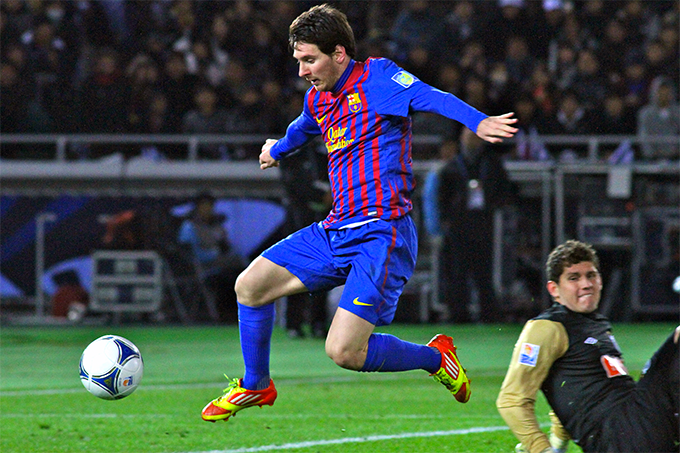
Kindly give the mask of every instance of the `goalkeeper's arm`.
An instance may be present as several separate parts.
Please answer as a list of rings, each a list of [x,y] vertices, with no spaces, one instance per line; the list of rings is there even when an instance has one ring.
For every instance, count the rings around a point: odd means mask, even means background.
[[[543,450],[541,453],[566,453],[570,437],[552,409],[549,414],[552,423],[549,436],[550,447]],[[515,453],[528,453],[521,442],[515,446]]]

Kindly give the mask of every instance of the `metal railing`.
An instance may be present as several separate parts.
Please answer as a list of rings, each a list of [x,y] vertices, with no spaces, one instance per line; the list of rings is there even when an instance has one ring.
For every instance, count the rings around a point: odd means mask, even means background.
[[[199,149],[201,145],[213,145],[218,144],[230,146],[252,145],[259,146],[272,135],[258,134],[202,134],[196,135],[176,134],[17,134],[1,134],[0,145],[17,145],[48,144],[55,145],[54,160],[60,162],[68,160],[67,150],[84,145],[104,145],[108,144],[121,145],[183,145],[187,147],[187,162],[199,160]],[[541,136],[525,138],[527,142],[536,142],[550,146],[587,146],[587,162],[594,163],[601,160],[600,150],[603,146],[618,145],[627,140],[633,145],[650,144],[668,144],[680,147],[680,136],[652,136],[624,135],[539,135]],[[413,139],[414,145],[438,145],[444,140],[438,135],[414,134]],[[510,139],[507,143],[516,143],[518,139]]]

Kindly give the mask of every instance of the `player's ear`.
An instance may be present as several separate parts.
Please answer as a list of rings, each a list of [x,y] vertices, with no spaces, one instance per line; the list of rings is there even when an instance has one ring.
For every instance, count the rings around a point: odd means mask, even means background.
[[[557,283],[551,280],[547,282],[546,287],[549,293],[553,298],[553,299],[557,300],[559,296],[558,285]]]
[[[335,48],[333,55],[334,60],[338,63],[341,64],[345,61],[346,58],[348,58],[345,47],[341,45],[337,44]]]

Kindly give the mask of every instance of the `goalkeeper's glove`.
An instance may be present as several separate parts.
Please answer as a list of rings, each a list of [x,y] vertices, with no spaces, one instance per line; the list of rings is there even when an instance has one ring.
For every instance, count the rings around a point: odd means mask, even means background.
[[[562,440],[552,434],[551,433],[550,438],[551,447],[545,449],[540,453],[566,453],[568,445],[568,440]],[[522,443],[518,443],[515,447],[515,453],[528,453],[528,450],[525,449]]]
[[[549,440],[554,453],[565,453],[568,447],[569,439],[562,439],[560,438],[552,432],[551,432],[549,436]]]

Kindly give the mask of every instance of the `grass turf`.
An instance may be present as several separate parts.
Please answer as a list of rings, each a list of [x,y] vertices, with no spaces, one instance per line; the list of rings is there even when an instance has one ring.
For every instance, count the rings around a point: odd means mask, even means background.
[[[236,327],[135,327],[3,328],[0,332],[0,452],[92,452],[113,453],[265,451],[314,452],[511,452],[517,442],[498,415],[494,403],[521,325],[474,326],[430,326],[396,325],[379,330],[422,344],[439,331],[453,336],[461,359],[472,380],[472,400],[466,405],[459,404],[421,370],[403,373],[367,374],[342,370],[325,357],[322,340],[291,340],[278,328],[273,337],[271,370],[280,394],[274,406],[243,411],[228,422],[207,423],[200,420],[200,409],[226,386],[223,371],[234,377],[242,376],[243,367]],[[79,382],[77,369],[81,352],[90,341],[104,334],[118,334],[135,342],[144,355],[145,371],[141,386],[130,397],[116,401],[102,401],[87,393]],[[670,324],[615,325],[615,333],[631,373],[637,378],[643,365],[675,327]],[[537,405],[540,422],[547,423],[547,405],[541,396]],[[569,452],[581,451],[572,444]]]

